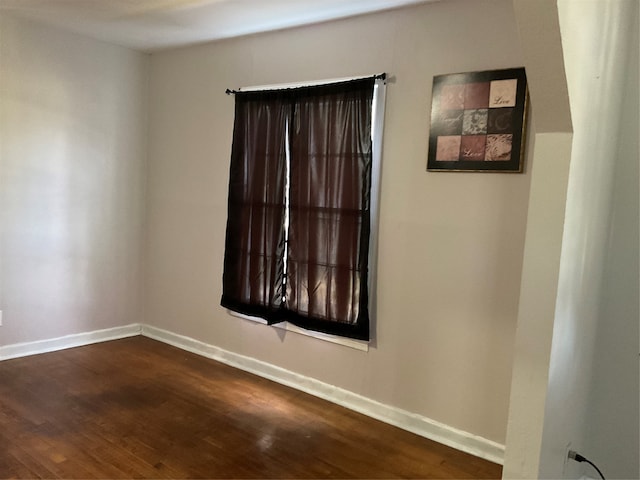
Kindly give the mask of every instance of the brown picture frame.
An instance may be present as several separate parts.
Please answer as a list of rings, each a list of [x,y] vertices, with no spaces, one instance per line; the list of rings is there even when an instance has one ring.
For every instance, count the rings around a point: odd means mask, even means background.
[[[427,167],[427,171],[458,171],[521,173],[524,168],[525,134],[528,104],[527,80],[524,67],[508,69],[440,75],[434,77],[432,95],[431,121]]]

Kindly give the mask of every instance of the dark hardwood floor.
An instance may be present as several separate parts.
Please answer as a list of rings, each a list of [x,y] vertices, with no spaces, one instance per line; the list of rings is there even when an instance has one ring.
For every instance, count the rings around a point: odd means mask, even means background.
[[[502,467],[455,450],[298,391],[204,358],[143,337],[132,338],[0,362],[0,478],[500,478]]]

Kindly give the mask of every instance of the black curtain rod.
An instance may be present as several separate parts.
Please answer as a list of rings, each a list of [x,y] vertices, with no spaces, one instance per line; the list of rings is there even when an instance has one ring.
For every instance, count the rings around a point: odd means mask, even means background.
[[[357,80],[369,78],[386,80],[387,79],[387,75],[384,71],[383,73],[374,75],[370,77],[357,77],[353,78],[353,80]],[[230,89],[226,89],[225,94],[230,95],[242,92],[243,91],[239,89],[235,90]],[[303,88],[307,86],[303,85],[299,87],[291,87],[292,89],[295,88]],[[331,82],[327,84],[336,83],[340,83],[340,81],[338,82]],[[324,84],[318,84],[317,86],[322,85]],[[352,80],[345,80],[347,82]],[[311,86],[315,86],[317,85],[308,85]]]

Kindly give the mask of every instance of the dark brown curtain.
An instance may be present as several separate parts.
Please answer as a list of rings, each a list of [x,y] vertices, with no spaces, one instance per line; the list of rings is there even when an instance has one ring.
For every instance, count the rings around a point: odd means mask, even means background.
[[[368,287],[368,258],[370,227],[370,194],[372,161],[371,118],[374,78],[343,83],[263,93],[236,93],[236,114],[232,155],[222,305],[238,312],[263,317],[271,324],[285,320],[307,329],[359,339],[369,340]],[[284,229],[286,170],[285,149],[287,120],[289,124],[290,171],[288,240],[286,250]]]
[[[371,130],[371,111],[373,95],[373,78],[341,85],[332,85],[300,91],[295,103],[294,120],[291,130],[291,165],[290,216],[287,287],[287,308],[291,313],[287,320],[300,326],[329,333],[364,339],[369,339],[368,296],[367,278],[370,223],[370,192],[372,153]]]
[[[286,97],[274,91],[236,94],[235,119],[231,159],[226,240],[224,264],[222,305],[234,311],[275,321],[283,301],[283,271],[286,162],[286,124],[291,115],[291,101]]]

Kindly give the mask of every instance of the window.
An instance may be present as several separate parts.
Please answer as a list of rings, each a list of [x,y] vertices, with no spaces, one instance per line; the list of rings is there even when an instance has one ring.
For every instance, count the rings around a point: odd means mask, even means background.
[[[372,221],[372,206],[378,195],[372,195],[374,87],[377,79],[371,78],[310,87],[236,93],[235,119],[230,171],[228,214],[224,265],[222,305],[236,313],[264,318],[270,325],[285,321],[306,329],[363,340],[369,340],[369,276]]]

